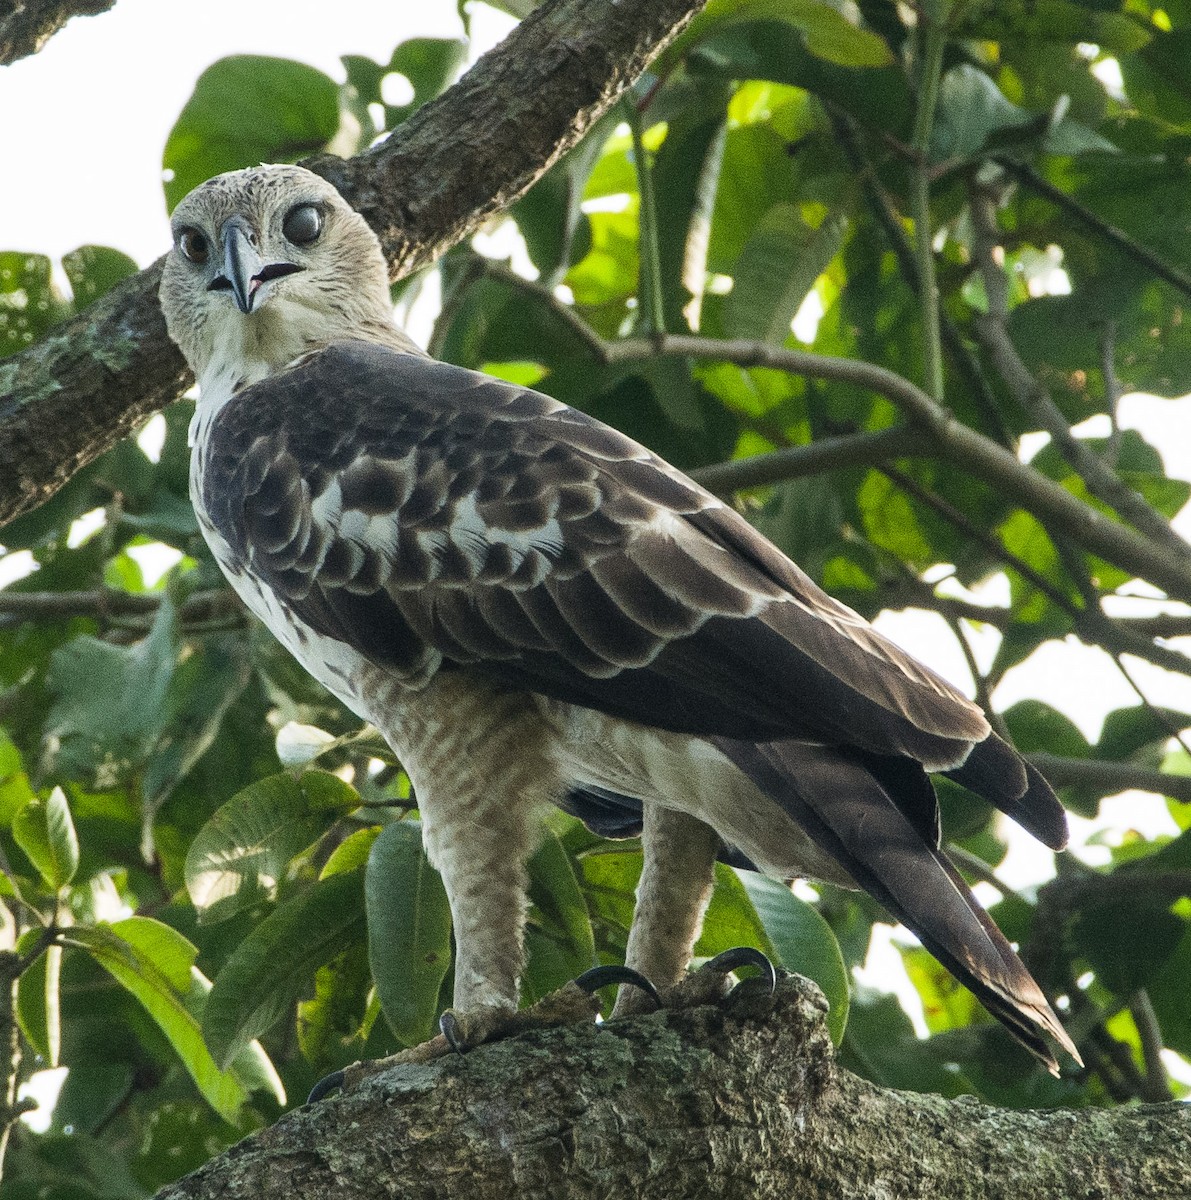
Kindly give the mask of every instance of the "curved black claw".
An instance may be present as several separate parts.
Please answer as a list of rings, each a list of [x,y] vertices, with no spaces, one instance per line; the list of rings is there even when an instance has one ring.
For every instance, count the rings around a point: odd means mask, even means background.
[[[452,1010],[446,1009],[439,1018],[439,1028],[452,1050],[459,1055],[463,1055],[467,1048],[465,1039],[455,1014]]]
[[[625,966],[610,964],[595,967],[576,977],[573,983],[589,994],[609,984],[630,984],[644,991],[661,1009],[662,1000],[654,984],[641,973]]]
[[[764,953],[754,948],[741,946],[726,950],[706,962],[703,967],[725,975],[741,967],[748,966],[756,967],[767,982],[771,996],[776,988],[777,975],[773,964]]]
[[[345,1072],[340,1069],[328,1075],[316,1083],[309,1093],[306,1103],[311,1105],[324,1098],[332,1092],[343,1087],[345,1080]]]

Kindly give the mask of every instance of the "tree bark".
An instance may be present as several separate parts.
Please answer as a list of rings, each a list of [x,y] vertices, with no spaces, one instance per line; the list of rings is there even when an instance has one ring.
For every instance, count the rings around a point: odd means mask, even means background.
[[[720,1005],[659,1013],[604,1025],[543,1030],[427,1065],[398,1067],[368,1079],[351,1093],[299,1109],[158,1194],[160,1200],[286,1196],[287,1200],[401,1197],[405,1200],[647,1197],[651,1199],[722,1197],[855,1200],[1070,1200],[1174,1200],[1191,1195],[1191,1107],[1175,1103],[1131,1108],[1033,1111],[998,1110],[965,1097],[956,1100],[881,1089],[836,1066],[823,1018],[826,1004],[816,986],[797,976],[783,979],[772,997],[746,984]]]
[[[439,99],[427,105],[374,150],[349,161],[323,155],[305,163],[332,181],[379,233],[395,280],[426,264],[525,192],[594,123],[702,5],[701,0],[552,0],[532,14]],[[168,338],[157,300],[160,259],[22,353],[0,362],[0,525],[45,501],[75,473],[185,391],[191,380],[179,352]]]
[[[0,0],[0,65],[6,65],[38,52],[53,35],[60,31],[71,18],[78,15],[96,15],[112,8],[116,0]]]

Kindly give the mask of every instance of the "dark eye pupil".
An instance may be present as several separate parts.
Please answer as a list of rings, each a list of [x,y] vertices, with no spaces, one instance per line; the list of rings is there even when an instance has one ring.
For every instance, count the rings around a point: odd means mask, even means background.
[[[318,209],[312,205],[301,205],[293,209],[287,214],[283,226],[283,234],[293,244],[304,245],[314,242],[321,232],[322,218]]]
[[[186,229],[181,232],[178,243],[180,251],[189,260],[197,264],[205,263],[209,255],[209,245],[207,239],[200,231],[193,229]]]

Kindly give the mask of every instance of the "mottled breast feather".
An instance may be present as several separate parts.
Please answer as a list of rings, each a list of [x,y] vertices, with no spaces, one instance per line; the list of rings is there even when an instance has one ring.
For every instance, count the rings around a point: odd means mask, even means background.
[[[458,368],[362,342],[342,342],[236,394],[215,419],[207,448],[202,495],[210,519],[236,555],[287,603],[295,616],[417,685],[438,662],[481,670],[512,685],[673,731],[733,738],[803,737],[853,745],[868,753],[909,755],[932,769],[956,767],[989,730],[977,707],[829,597],[730,508],[627,437],[543,395]]]

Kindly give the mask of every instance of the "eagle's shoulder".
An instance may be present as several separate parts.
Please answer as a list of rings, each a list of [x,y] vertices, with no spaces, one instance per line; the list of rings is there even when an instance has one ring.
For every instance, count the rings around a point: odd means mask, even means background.
[[[481,510],[485,525],[512,533],[590,514],[595,505],[608,505],[591,525],[619,524],[648,517],[657,505],[687,514],[720,502],[628,437],[546,395],[469,370],[364,341],[342,341],[305,356],[289,369],[239,390],[210,424],[205,443],[201,501],[215,527],[239,552],[276,542],[282,515],[300,505],[358,511],[372,523],[399,515],[403,526],[428,530],[461,516],[474,527],[473,504]]]

